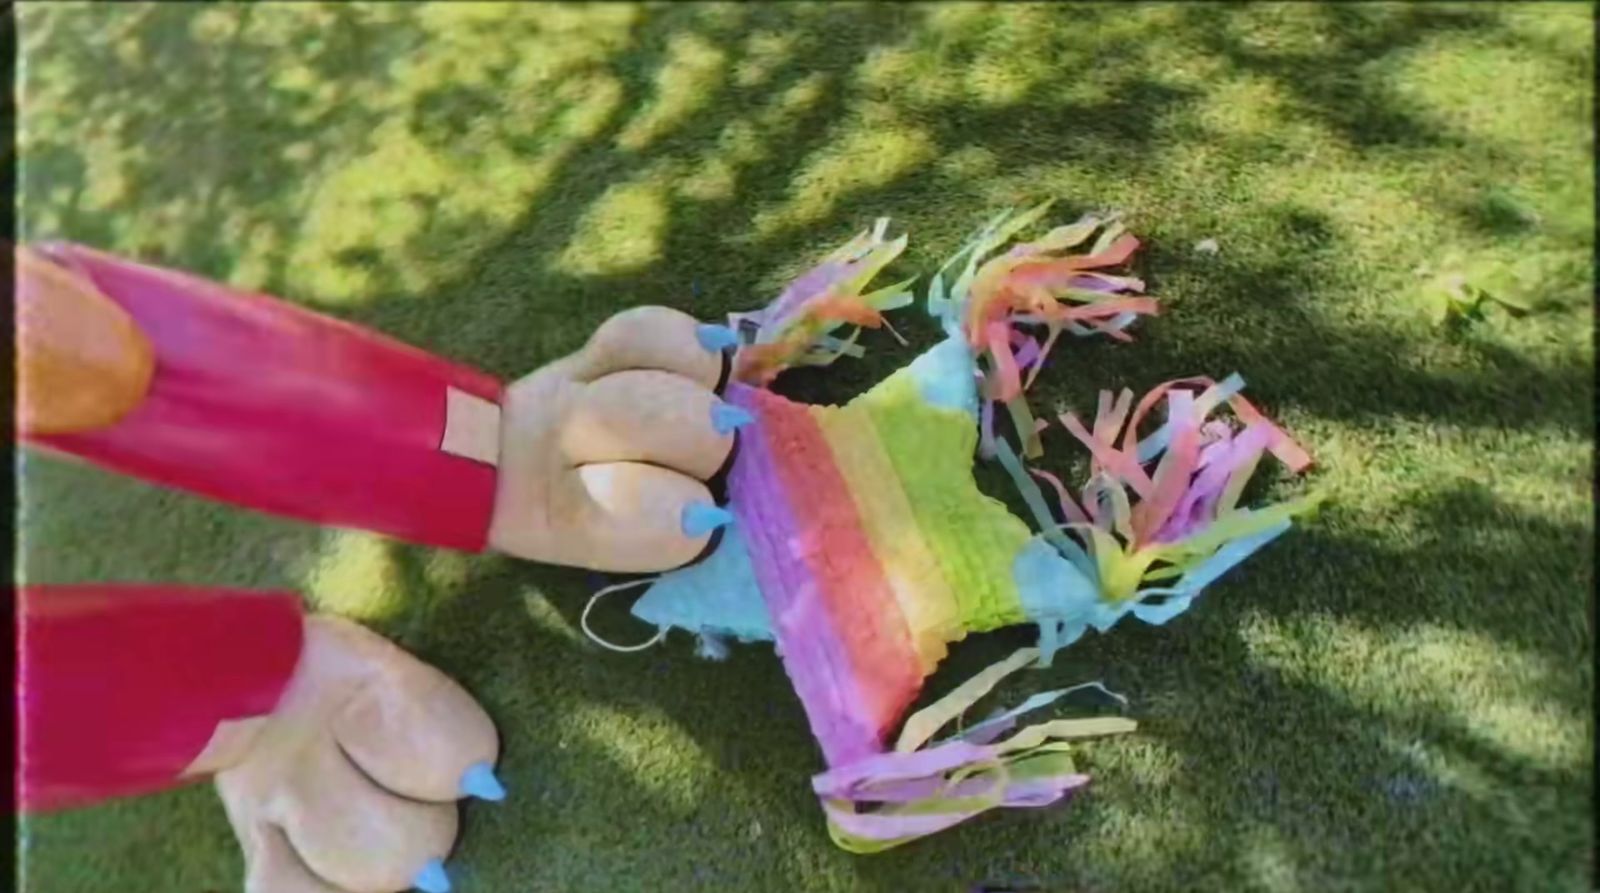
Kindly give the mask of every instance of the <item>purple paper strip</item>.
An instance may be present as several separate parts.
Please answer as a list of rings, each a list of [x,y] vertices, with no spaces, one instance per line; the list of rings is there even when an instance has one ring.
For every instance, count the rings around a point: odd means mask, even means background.
[[[860,760],[828,770],[813,777],[813,789],[822,797],[850,798],[859,785],[918,779],[991,758],[998,752],[995,746],[980,746],[957,740],[929,749],[911,752],[891,752],[872,755]]]
[[[946,813],[906,814],[859,813],[832,803],[825,803],[824,807],[831,820],[848,834],[871,840],[886,841],[928,835],[951,827],[995,807],[1039,807],[1051,805],[1087,783],[1088,777],[1079,773],[1044,778],[1021,780],[1007,785],[1001,803]]]
[[[775,328],[779,326],[807,300],[819,293],[848,270],[848,264],[832,261],[820,264],[795,279],[773,303],[762,313],[761,320],[764,325]]]
[[[1069,288],[1106,293],[1114,293],[1122,290],[1122,286],[1085,275],[1079,275],[1070,280],[1067,284]]]
[[[1144,292],[1145,284],[1142,279],[1130,278],[1122,283],[1110,281],[1103,274],[1091,271],[1083,271],[1070,283],[1070,287],[1081,288],[1088,290],[1115,292],[1125,291]],[[1086,281],[1094,284],[1082,284]]]
[[[1175,508],[1172,514],[1153,539],[1154,542],[1174,542],[1184,538],[1209,523],[1214,513],[1215,506],[1230,479],[1251,457],[1259,455],[1271,441],[1272,431],[1268,425],[1258,422],[1251,425],[1226,444],[1219,443],[1212,446],[1226,446],[1225,452],[1215,457],[1198,474]]]
[[[1010,717],[1005,720],[980,730],[975,733],[963,734],[961,739],[971,743],[981,745],[986,745],[993,742],[1002,735],[1016,727],[1018,721],[1016,717]]]
[[[966,797],[975,796],[989,790],[994,783],[991,779],[971,777],[950,786],[943,774],[933,776],[885,783],[879,785],[857,786],[844,798],[857,802],[914,802],[937,796],[954,797]]]
[[[1030,367],[1039,359],[1041,351],[1040,344],[1032,338],[1027,338],[1021,347],[1015,354],[1015,360],[1019,369],[1024,370]]]

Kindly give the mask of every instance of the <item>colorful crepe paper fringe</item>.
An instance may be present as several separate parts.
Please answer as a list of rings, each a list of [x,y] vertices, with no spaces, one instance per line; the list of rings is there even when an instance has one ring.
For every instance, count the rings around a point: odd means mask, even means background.
[[[1035,241],[1018,243],[999,255],[988,257],[1044,217],[1054,201],[1048,200],[1018,215],[1008,208],[992,219],[934,275],[929,294],[929,312],[946,320],[948,330],[956,326],[979,357],[985,382],[984,399],[1005,405],[1030,459],[1043,455],[1038,426],[1024,396],[1064,330],[1079,337],[1104,334],[1118,340],[1132,341],[1125,330],[1138,316],[1158,313],[1155,299],[1143,294],[1142,280],[1103,272],[1126,263],[1141,244],[1114,215],[1086,215],[1072,224],[1056,227]],[[985,405],[982,418],[982,452],[986,459],[994,455],[993,405]],[[947,291],[944,277],[964,258],[965,264]],[[1088,242],[1095,237],[1086,254],[1064,254]],[[1043,342],[1028,329],[1042,328]]]
[[[1204,587],[1290,527],[1290,518],[1311,511],[1321,499],[1315,494],[1261,509],[1239,508],[1237,502],[1264,452],[1271,452],[1296,473],[1310,466],[1310,456],[1239,394],[1244,382],[1236,373],[1219,384],[1203,376],[1160,384],[1133,407],[1131,390],[1124,389],[1114,401],[1109,391],[1101,391],[1092,430],[1070,412],[1061,416],[1062,424],[1092,455],[1089,477],[1076,500],[1058,478],[1046,472],[1026,469],[1005,441],[997,441],[998,454],[1042,530],[1038,537],[1068,562],[1056,575],[1067,578],[1059,600],[1030,612],[1040,624],[1043,661],[1093,627],[1102,632],[1127,613],[1157,625],[1186,610]],[[1141,422],[1165,396],[1164,422],[1144,440],[1136,439]],[[1237,422],[1206,419],[1224,402],[1233,409]],[[1060,514],[1050,512],[1035,477],[1050,486]],[[1093,600],[1080,596],[1088,590],[1096,594]]]
[[[829,365],[841,355],[860,357],[864,351],[855,343],[861,327],[876,328],[885,325],[881,311],[902,307],[914,301],[909,279],[864,294],[862,289],[906,248],[907,236],[885,240],[889,218],[879,218],[871,230],[862,232],[791,283],[775,301],[760,311],[730,316],[733,328],[747,337],[737,356],[735,380],[764,386],[783,370],[795,365]],[[836,338],[832,334],[845,324],[857,327],[847,339]]]
[[[815,775],[812,786],[822,800],[832,839],[841,847],[860,854],[881,851],[945,829],[996,807],[1037,807],[1053,804],[1088,782],[1088,777],[1077,772],[1070,753],[1070,740],[1133,731],[1137,724],[1121,717],[1057,720],[1034,725],[996,744],[996,732],[1010,729],[1018,716],[1049,704],[1074,690],[1043,693],[1018,708],[929,745],[930,739],[1004,678],[1038,659],[1037,651],[1027,647],[982,672],[935,703],[908,718],[893,750]]]
[[[635,606],[637,616],[701,632],[703,652],[721,653],[720,636],[773,639],[830,768],[812,779],[836,843],[855,852],[875,852],[939,831],[998,806],[1033,807],[1058,802],[1088,781],[1071,762],[1072,740],[1134,729],[1122,716],[1046,721],[1018,729],[1019,720],[1083,687],[1050,691],[936,742],[933,737],[1009,675],[1049,657],[1092,627],[1103,632],[1125,614],[1159,625],[1187,608],[1203,587],[1283,531],[1316,501],[1310,497],[1262,509],[1238,508],[1241,493],[1263,453],[1270,452],[1298,473],[1311,457],[1239,395],[1243,379],[1185,379],[1164,383],[1135,405],[1131,391],[1102,394],[1091,426],[1067,412],[1059,421],[1091,454],[1089,479],[1075,494],[1051,473],[1028,469],[1008,442],[992,432],[996,402],[1006,407],[1029,459],[1039,457],[1041,428],[1022,397],[1063,332],[1127,339],[1128,325],[1157,308],[1139,280],[1104,272],[1127,261],[1139,244],[1116,219],[1090,216],[989,257],[1045,215],[1049,202],[1016,216],[1007,211],[994,218],[931,279],[928,305],[949,338],[843,407],[795,404],[760,387],[789,365],[827,363],[856,349],[831,335],[840,325],[876,326],[883,311],[910,301],[905,282],[863,295],[865,284],[905,247],[905,236],[888,242],[883,219],[799,278],[771,306],[742,318],[748,335],[725,398],[753,414],[729,477],[729,504],[736,518],[719,550],[704,564],[665,575]],[[1039,625],[1040,647],[1021,650],[905,720],[900,720],[953,642],[970,633],[1024,623]],[[1011,473],[1040,529],[1037,533],[977,489],[970,475],[974,452],[990,453]],[[1160,427],[1139,440],[1140,427],[1162,408]],[[1236,421],[1210,418],[1225,403]],[[1063,254],[1092,240],[1086,254]]]

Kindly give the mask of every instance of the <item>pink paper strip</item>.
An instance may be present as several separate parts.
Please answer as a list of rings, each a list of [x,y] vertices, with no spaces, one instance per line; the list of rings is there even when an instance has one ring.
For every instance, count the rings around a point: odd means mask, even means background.
[[[989,322],[986,328],[986,339],[989,352],[994,364],[996,390],[992,397],[1002,403],[1012,401],[1021,391],[1020,375],[1008,339],[1008,325],[1002,321]]]
[[[1135,453],[1133,447],[1125,447],[1125,451],[1118,451],[1106,443],[1093,436],[1071,412],[1059,417],[1067,430],[1090,450],[1094,457],[1107,471],[1128,483],[1141,498],[1147,498],[1153,489],[1153,483],[1134,458]]]
[[[1170,516],[1190,483],[1198,455],[1199,421],[1194,414],[1194,395],[1185,389],[1169,392],[1168,425],[1171,431],[1169,442],[1155,472],[1152,489],[1133,510],[1132,521],[1135,547],[1148,543]]]
[[[1030,473],[1050,484],[1057,494],[1064,516],[1068,523],[1092,523],[1084,511],[1071,496],[1061,481],[1054,475],[1045,471],[1029,468]]]

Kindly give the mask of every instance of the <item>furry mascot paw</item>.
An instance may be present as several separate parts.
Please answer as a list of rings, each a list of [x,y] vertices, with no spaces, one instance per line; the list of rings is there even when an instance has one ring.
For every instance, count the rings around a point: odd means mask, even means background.
[[[449,889],[442,867],[459,830],[456,799],[470,795],[499,800],[506,795],[490,771],[498,756],[498,738],[489,716],[457,683],[367,629],[337,617],[307,617],[302,654],[277,709],[270,715],[218,734],[195,768],[211,772],[246,859],[246,893],[389,893],[414,887],[431,892]]]
[[[713,550],[732,514],[717,506],[707,483],[727,465],[750,414],[717,396],[730,374],[735,332],[662,307],[641,307],[613,316],[579,351],[512,383],[272,298],[66,243],[17,248],[21,434],[34,445],[155,483],[279,515],[471,552],[489,548],[526,559],[623,572],[680,567]],[[492,771],[499,747],[490,718],[459,686],[373,633],[335,617],[302,618],[298,596],[161,585],[36,586],[24,599],[23,707],[27,737],[20,782],[29,809],[67,808],[213,776],[246,859],[248,891],[380,893],[413,887],[432,893],[450,889],[443,865],[457,835],[456,798],[505,796]]]
[[[502,402],[498,488],[488,542],[493,549],[527,559],[615,572],[651,571],[687,564],[710,547],[712,533],[732,518],[715,503],[706,484],[727,462],[735,443],[735,430],[752,420],[746,410],[723,403],[716,393],[726,381],[733,332],[721,326],[703,325],[681,311],[647,305],[619,313],[604,323],[582,349],[507,386]]]

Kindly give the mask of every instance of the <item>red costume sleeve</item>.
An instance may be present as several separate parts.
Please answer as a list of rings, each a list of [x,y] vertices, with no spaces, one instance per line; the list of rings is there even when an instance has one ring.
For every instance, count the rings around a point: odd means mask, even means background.
[[[485,547],[496,486],[494,438],[483,433],[497,425],[501,384],[496,379],[354,326],[264,295],[243,293],[187,274],[134,263],[74,244],[35,246],[54,261],[82,275],[130,315],[154,348],[155,367],[148,394],[133,410],[109,427],[69,434],[29,435],[28,439],[130,475],[260,510],[327,525],[368,529],[415,542],[475,551]],[[476,450],[447,442],[447,424],[475,429]]]
[[[21,586],[20,591],[18,693],[19,730],[18,789],[24,810],[55,809],[170,787],[205,748],[220,721],[268,715],[274,709],[299,659],[303,632],[300,601],[293,593],[261,593],[145,585]]]

